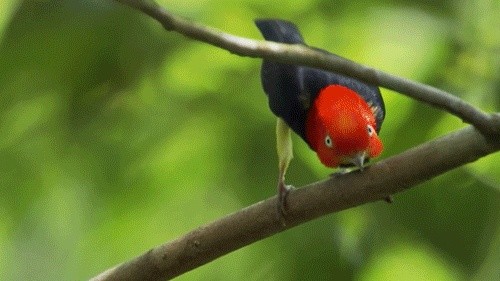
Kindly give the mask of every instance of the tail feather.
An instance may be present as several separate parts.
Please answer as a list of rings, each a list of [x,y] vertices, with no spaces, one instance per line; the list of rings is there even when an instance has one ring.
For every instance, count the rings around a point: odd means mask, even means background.
[[[259,19],[254,21],[266,40],[280,43],[293,44],[304,44],[304,41],[297,27],[292,23],[287,21],[270,19]]]

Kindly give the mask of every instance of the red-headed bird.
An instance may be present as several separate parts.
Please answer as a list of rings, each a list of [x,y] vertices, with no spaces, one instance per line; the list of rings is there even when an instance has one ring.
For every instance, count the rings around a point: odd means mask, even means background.
[[[385,106],[378,87],[360,81],[354,78],[336,73],[309,67],[279,63],[264,59],[262,66],[261,77],[263,88],[268,97],[271,111],[278,117],[277,124],[277,149],[279,161],[279,175],[278,184],[279,210],[282,215],[285,211],[286,195],[290,187],[285,185],[285,175],[289,164],[293,156],[290,128],[306,142],[316,153],[322,163],[328,167],[350,166],[354,165],[362,169],[365,162],[370,158],[377,157],[383,151],[383,146],[378,134],[385,116]],[[279,20],[267,19],[254,21],[266,40],[282,43],[306,45],[297,27],[291,22]]]

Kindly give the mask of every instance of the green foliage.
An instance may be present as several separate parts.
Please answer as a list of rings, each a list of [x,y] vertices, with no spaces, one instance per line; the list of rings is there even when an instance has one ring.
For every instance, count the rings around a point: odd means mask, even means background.
[[[160,25],[135,11],[111,1],[10,0],[0,3],[0,194],[0,280],[82,280],[205,223],[275,194],[277,171],[274,132],[275,119],[269,110],[259,80],[260,60],[240,57],[162,29]],[[374,203],[316,220],[227,255],[178,279],[189,280],[495,280],[499,275],[500,251],[500,157],[497,153],[396,196],[394,204]],[[500,5],[497,0],[465,1],[341,1],[209,1],[163,1],[158,2],[172,12],[241,36],[261,39],[252,21],[258,17],[277,17],[292,20],[301,28],[308,43],[380,69],[449,90],[485,110],[500,111]],[[464,126],[457,118],[384,89],[388,115],[381,133],[386,148],[382,159]],[[300,186],[331,174],[299,138],[295,138],[296,156],[288,172],[288,183]]]

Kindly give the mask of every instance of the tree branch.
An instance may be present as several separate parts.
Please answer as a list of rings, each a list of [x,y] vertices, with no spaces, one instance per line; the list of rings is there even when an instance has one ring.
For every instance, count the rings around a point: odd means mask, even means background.
[[[276,213],[276,196],[262,201],[199,228],[177,239],[154,248],[128,262],[124,263],[106,271],[91,280],[97,281],[110,280],[162,280],[175,277],[237,249],[318,217],[382,199],[387,196],[402,191],[436,176],[500,150],[500,138],[493,141],[487,138],[472,127],[468,127],[373,164],[362,172],[354,172],[337,176],[291,191],[288,198],[287,225],[283,226]]]
[[[486,113],[457,97],[440,89],[389,74],[384,72],[352,61],[333,54],[325,53],[306,46],[282,44],[273,42],[254,40],[228,34],[216,29],[204,26],[173,15],[153,1],[147,0],[114,0],[139,10],[160,22],[167,31],[174,31],[196,40],[204,42],[229,51],[237,55],[263,58],[285,63],[311,66],[344,74],[398,92],[446,111],[460,118],[465,122],[473,125],[484,134],[498,134],[500,131],[492,131],[492,129],[497,128],[500,123],[500,117]]]
[[[402,191],[455,168],[500,150],[500,114],[487,114],[454,96],[440,90],[421,84],[393,76],[333,55],[329,55],[304,47],[257,41],[234,36],[181,19],[170,14],[151,1],[115,0],[140,10],[161,22],[167,30],[174,30],[191,38],[209,43],[237,54],[255,57],[262,57],[282,62],[313,66],[342,73],[404,93],[416,99],[444,109],[458,116],[476,127],[468,127],[447,135],[371,165],[362,172],[358,171],[343,175],[337,175],[331,178],[291,191],[288,197],[288,206],[285,227],[276,215],[276,197],[267,199],[201,227],[177,239],[152,249],[142,255],[108,270],[93,278],[92,280],[161,280],[172,278],[209,262],[230,252],[305,222],[324,215],[382,199],[389,195]]]

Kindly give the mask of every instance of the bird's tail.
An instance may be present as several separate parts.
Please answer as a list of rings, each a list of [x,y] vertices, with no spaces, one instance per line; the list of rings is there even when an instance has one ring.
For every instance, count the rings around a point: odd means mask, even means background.
[[[266,40],[280,43],[293,44],[304,44],[304,41],[297,27],[292,23],[287,21],[271,19],[259,19],[254,21]]]

